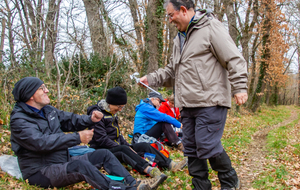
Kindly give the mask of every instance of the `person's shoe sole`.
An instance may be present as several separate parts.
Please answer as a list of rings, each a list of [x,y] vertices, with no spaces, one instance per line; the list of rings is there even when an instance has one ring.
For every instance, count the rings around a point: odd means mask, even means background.
[[[159,180],[157,180],[154,184],[150,186],[151,188],[151,190],[156,190],[160,184],[161,184],[169,177],[167,175],[163,174],[161,174],[159,178]]]
[[[186,161],[184,165],[180,168],[182,170],[186,165],[187,167],[188,162],[186,157],[185,159]]]
[[[238,178],[237,185],[236,183],[235,187],[229,188],[224,188],[220,190],[239,190],[241,188],[241,184],[239,179]]]
[[[239,179],[238,179],[235,189],[235,190],[239,190],[241,188],[241,184]]]
[[[142,184],[136,189],[139,190],[151,190],[151,187],[147,184]]]

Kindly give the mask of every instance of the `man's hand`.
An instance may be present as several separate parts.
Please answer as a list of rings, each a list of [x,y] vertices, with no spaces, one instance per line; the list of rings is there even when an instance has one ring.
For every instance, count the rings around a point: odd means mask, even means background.
[[[141,82],[149,86],[149,84],[146,76],[142,76],[144,77],[140,78],[140,82]],[[139,85],[145,87],[145,86],[140,83],[138,83]]]
[[[243,104],[247,101],[248,97],[247,93],[238,93],[234,95],[235,101],[237,105],[242,105]]]
[[[97,111],[93,111],[91,118],[91,119],[95,124],[95,122],[99,122],[103,117],[103,114],[99,111],[95,110]]]
[[[94,129],[90,130],[86,130],[78,132],[79,136],[80,134],[80,139],[82,143],[87,144],[91,141],[94,133]]]

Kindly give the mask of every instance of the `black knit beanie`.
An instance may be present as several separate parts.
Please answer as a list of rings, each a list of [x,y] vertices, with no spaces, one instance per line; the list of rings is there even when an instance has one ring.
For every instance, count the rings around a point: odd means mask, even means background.
[[[127,102],[127,95],[124,89],[118,86],[114,88],[108,90],[106,98],[106,102],[109,104],[114,105],[125,105]]]
[[[14,95],[14,99],[19,102],[27,102],[34,94],[37,90],[44,82],[38,78],[34,77],[25,77],[18,81],[14,86],[12,93]]]

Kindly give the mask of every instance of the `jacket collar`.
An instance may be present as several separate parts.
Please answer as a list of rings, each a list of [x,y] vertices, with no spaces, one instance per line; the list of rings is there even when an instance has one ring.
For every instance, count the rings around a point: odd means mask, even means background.
[[[12,110],[12,115],[13,115],[17,112],[21,112],[25,113],[34,117],[41,117],[45,119],[45,118],[41,116],[37,113],[30,109],[26,104],[27,103],[21,102],[17,102],[15,105],[13,112]],[[47,105],[43,107],[43,109],[45,113],[46,116],[47,114],[48,113],[52,111],[51,106]]]
[[[201,25],[207,21],[207,19],[205,19],[205,15],[206,15],[210,16],[211,12],[205,9],[201,9],[203,10],[198,10],[196,11],[194,16],[190,22],[185,32],[182,32],[178,31],[179,35],[186,36],[190,30],[193,26],[197,25],[195,26],[199,26]]]

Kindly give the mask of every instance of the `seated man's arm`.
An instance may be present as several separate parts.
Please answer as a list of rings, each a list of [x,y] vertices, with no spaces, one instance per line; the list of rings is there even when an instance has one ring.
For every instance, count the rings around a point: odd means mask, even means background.
[[[20,120],[11,122],[11,140],[28,150],[38,152],[49,152],[57,150],[62,150],[75,145],[80,144],[80,137],[78,133],[74,133],[66,134],[62,132],[60,132],[52,134],[44,134],[38,126],[37,124],[31,123],[25,120],[21,119]]]
[[[172,124],[176,127],[179,128],[181,127],[181,123],[174,118],[166,114],[162,113],[156,109],[152,106],[148,104],[144,104],[146,105],[141,106],[139,110],[140,112],[151,119],[156,121],[159,122],[164,122]]]
[[[80,131],[85,129],[90,126],[94,124],[95,123],[91,120],[91,116],[85,115],[78,115],[70,112],[66,112],[59,110],[57,110],[56,109],[58,118],[61,124],[61,128],[64,132],[75,131]]]

